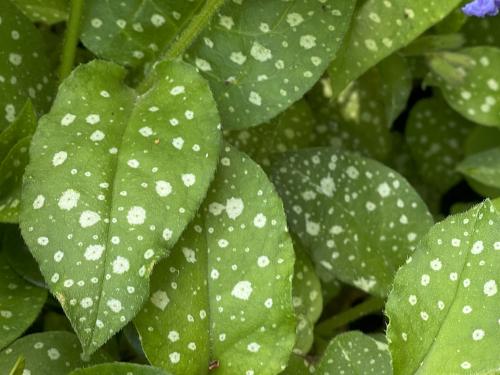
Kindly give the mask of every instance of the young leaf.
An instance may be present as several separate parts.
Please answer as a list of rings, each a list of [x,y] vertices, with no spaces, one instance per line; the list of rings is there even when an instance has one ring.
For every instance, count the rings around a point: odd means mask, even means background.
[[[209,27],[187,52],[186,58],[198,67],[209,82],[218,104],[225,129],[239,129],[258,125],[269,120],[303,96],[321,76],[339,49],[350,22],[355,3],[353,0],[331,0],[317,1],[295,0],[290,1],[249,0],[245,1],[229,1],[213,19]]]
[[[387,345],[372,338],[358,331],[351,331],[337,336],[331,341],[313,373],[319,375],[342,374],[369,374],[392,375],[391,360]]]
[[[201,210],[174,248],[171,257],[157,265],[153,274],[150,299],[134,322],[139,331],[145,353],[151,363],[177,374],[194,375],[209,374],[209,367],[216,366],[218,374],[275,374],[285,367],[294,343],[295,322],[293,318],[292,293],[292,281],[294,257],[292,243],[286,228],[286,221],[281,202],[264,172],[245,155],[226,147],[221,159],[219,168]]]
[[[11,2],[7,1],[0,1],[0,13],[1,17],[0,28],[0,40],[2,40],[2,47],[0,51],[0,108],[5,111],[0,117],[0,132],[13,122],[24,104],[27,98],[31,98],[37,111],[42,112],[46,110],[52,101],[53,77],[49,60],[45,52],[44,43],[40,33],[34,26]]]
[[[66,312],[87,353],[91,353],[135,316],[148,294],[148,279],[153,266],[177,240],[201,203],[214,173],[218,158],[220,137],[218,113],[207,84],[192,67],[184,63],[165,62],[157,64],[151,79],[152,85],[143,93],[136,92],[122,83],[126,70],[112,63],[95,61],[76,69],[62,85],[50,113],[41,119],[30,150],[32,158],[25,175],[21,226],[25,240],[39,264],[46,281]]]
[[[449,108],[445,102],[439,98],[422,99],[411,109],[405,132],[406,140],[423,180],[434,188],[444,193],[461,180],[461,176],[454,170],[456,166],[465,156],[463,151],[465,140],[474,125]]]
[[[390,321],[387,333],[393,358],[394,372],[398,374],[467,374],[492,373],[500,367],[500,360],[496,346],[500,337],[498,321],[499,302],[498,287],[498,267],[500,256],[497,228],[500,224],[500,215],[489,200],[464,213],[450,217],[435,225],[421,241],[411,260],[398,271],[386,308],[386,313]]]
[[[500,62],[500,49],[491,47],[475,47],[460,50],[459,54],[465,58],[470,59],[471,63],[464,67],[460,66],[454,70],[461,78],[459,83],[453,83],[436,71],[432,74],[434,79],[433,83],[439,86],[443,93],[444,97],[451,107],[468,119],[477,123],[488,126],[495,126],[500,127],[500,100],[498,99],[500,87],[500,72],[498,69]]]
[[[230,143],[246,153],[255,161],[265,169],[269,169],[274,158],[278,154],[291,150],[295,150],[309,146],[314,139],[314,130],[315,124],[314,117],[310,108],[305,100],[300,100],[269,122],[250,129],[226,131],[224,136]]]
[[[5,374],[11,369],[19,356],[25,357],[25,366],[23,374],[34,374],[67,375],[69,371],[77,368],[89,366],[110,360],[109,356],[105,352],[99,351],[89,359],[82,356],[82,350],[77,338],[73,333],[53,331],[49,332],[37,333],[22,337],[0,353],[0,373]]]
[[[70,375],[137,375],[168,375],[167,373],[160,369],[149,366],[139,365],[140,364],[126,363],[115,362],[113,363],[107,363],[81,369],[78,369],[71,372]]]
[[[114,1],[88,0],[86,6],[81,38],[87,48],[98,56],[131,67],[138,67],[159,57],[186,25],[204,2],[200,0],[181,1],[175,0],[165,0],[158,2],[136,0]]]
[[[19,218],[20,205],[21,201],[21,192],[22,180],[25,168],[29,161],[29,154],[28,152],[31,140],[30,136],[22,139],[13,147],[9,151],[4,160],[0,162],[0,222],[7,223],[17,223]]]
[[[461,162],[457,167],[458,171],[480,183],[494,188],[500,189],[500,146],[486,151],[471,155]]]
[[[34,322],[41,310],[47,297],[47,290],[35,287],[18,276],[8,265],[4,251],[0,252],[0,350],[18,337]]]
[[[68,16],[69,0],[12,0],[13,3],[30,19],[35,22],[42,22],[51,25],[66,20]]]
[[[414,248],[420,236],[424,234],[432,224],[432,219],[424,203],[405,179],[394,171],[373,160],[327,148],[319,148],[289,153],[275,164],[273,179],[284,202],[289,224],[312,255],[321,277],[327,280],[335,276],[342,281],[358,287],[369,293],[384,297],[388,292],[395,272]]]
[[[366,0],[360,4],[355,13],[353,24],[344,43],[347,47],[340,52],[333,62],[329,70],[332,78],[333,96],[335,97],[347,87],[349,83],[355,80],[377,63],[397,50],[407,45],[427,29],[444,18],[449,13],[462,1],[458,0],[404,0],[392,1]]]

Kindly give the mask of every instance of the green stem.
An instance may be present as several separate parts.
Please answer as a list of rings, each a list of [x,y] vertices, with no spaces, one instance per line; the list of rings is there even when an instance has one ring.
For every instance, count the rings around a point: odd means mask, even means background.
[[[79,38],[81,20],[83,11],[84,1],[86,0],[71,0],[70,13],[65,36],[61,60],[61,64],[59,70],[59,75],[60,81],[64,80],[72,71],[74,64],[77,46]]]
[[[365,301],[345,311],[333,316],[333,317],[318,324],[315,330],[317,334],[323,337],[328,337],[334,334],[335,330],[352,322],[360,318],[383,309],[386,300],[376,297],[371,297]]]
[[[206,2],[199,12],[193,17],[191,21],[169,48],[164,55],[162,59],[167,60],[173,60],[182,56],[182,54],[186,51],[199,35],[206,27],[215,13],[223,4],[225,0],[207,0]]]

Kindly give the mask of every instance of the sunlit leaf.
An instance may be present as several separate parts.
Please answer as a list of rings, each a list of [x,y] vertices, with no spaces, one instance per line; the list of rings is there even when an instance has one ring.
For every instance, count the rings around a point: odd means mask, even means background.
[[[99,363],[108,361],[110,358],[105,352],[99,351],[89,359],[82,355],[82,350],[77,338],[74,334],[67,332],[60,332],[55,331],[32,334],[21,338],[2,351],[0,353],[0,373],[5,374],[11,369],[19,356],[23,356],[25,360],[25,366],[23,374],[42,375],[66,375],[73,369],[89,366]]]
[[[94,366],[82,369],[78,369],[71,372],[70,375],[167,375],[167,373],[160,369],[149,366],[140,365],[131,363],[122,363],[117,362],[113,363],[107,363]]]
[[[321,148],[288,153],[276,164],[273,179],[284,202],[290,227],[310,252],[318,268],[320,277],[327,280],[335,276],[342,281],[358,287],[369,293],[382,296],[387,295],[395,272],[415,247],[418,240],[432,224],[432,219],[424,203],[405,179],[393,170],[373,160],[328,148]]]
[[[207,375],[210,367],[216,367],[218,374],[275,374],[285,367],[294,343],[295,322],[293,318],[292,285],[294,254],[291,240],[286,230],[286,221],[281,202],[264,172],[246,156],[227,147],[221,158],[218,171],[201,210],[174,248],[170,257],[158,264],[152,276],[150,298],[134,322],[139,331],[146,356],[152,364],[177,374]]]
[[[500,360],[496,346],[500,337],[498,319],[499,304],[498,285],[498,266],[500,259],[500,243],[498,239],[498,227],[500,223],[500,215],[489,200],[464,213],[452,216],[435,225],[421,241],[411,260],[398,271],[386,308],[390,322],[388,332],[395,374],[480,374],[493,373],[500,368]]]
[[[22,334],[34,321],[40,312],[47,297],[47,290],[36,287],[24,280],[13,271],[7,263],[4,251],[0,252],[0,348],[3,348]]]
[[[157,65],[146,93],[137,92],[123,84],[124,69],[112,63],[95,61],[76,69],[62,85],[50,113],[41,119],[30,150],[33,157],[26,171],[23,190],[23,208],[21,225],[26,242],[38,262],[48,285],[63,307],[78,335],[86,352],[91,353],[135,316],[148,294],[148,279],[153,266],[176,241],[194,214],[206,193],[217,163],[219,150],[219,118],[207,84],[192,67],[184,63],[163,62]]]

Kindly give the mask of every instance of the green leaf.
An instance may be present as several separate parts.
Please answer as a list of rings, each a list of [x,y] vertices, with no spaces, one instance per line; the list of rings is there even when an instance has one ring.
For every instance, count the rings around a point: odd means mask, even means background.
[[[10,371],[9,370],[9,375],[23,375],[25,364],[24,357],[20,356],[16,361],[14,365]]]
[[[148,294],[148,279],[154,264],[173,246],[201,203],[214,173],[218,158],[220,138],[218,113],[207,84],[192,67],[184,63],[164,62],[157,65],[151,78],[152,85],[143,93],[136,92],[122,83],[126,70],[112,63],[95,61],[76,69],[62,85],[50,113],[41,119],[31,147],[32,160],[26,170],[23,191],[23,207],[21,225],[25,240],[39,264],[46,281],[68,316],[87,353],[92,353],[136,315]]]
[[[290,227],[310,252],[322,279],[328,280],[334,277],[375,295],[384,296],[388,293],[395,272],[414,248],[420,236],[424,234],[432,224],[432,219],[424,203],[405,179],[394,171],[373,160],[327,148],[320,148],[289,153],[276,164],[273,179],[284,202]]]
[[[138,375],[168,375],[163,370],[149,366],[140,365],[131,363],[122,363],[117,362],[113,363],[107,363],[94,366],[83,369],[78,369],[71,372],[70,375]]]
[[[28,100],[21,110],[21,111],[12,124],[9,125],[4,131],[0,133],[0,162],[3,161],[9,152],[15,145],[18,142],[23,138],[30,136],[35,132],[37,121],[36,115],[30,100]]]
[[[467,21],[461,30],[465,37],[468,45],[473,46],[487,46],[498,47],[500,44],[500,17],[490,17],[484,18],[468,17]]]
[[[209,374],[209,365],[218,366],[217,374],[275,374],[285,367],[294,343],[295,322],[293,318],[292,285],[294,254],[291,240],[286,230],[286,221],[281,202],[264,172],[245,155],[226,147],[221,159],[219,168],[201,210],[174,248],[171,257],[157,265],[152,276],[151,297],[134,322],[140,334],[145,353],[152,364],[177,374],[194,375]]]
[[[279,154],[291,150],[295,150],[309,146],[314,139],[314,131],[315,123],[313,114],[309,106],[305,100],[300,100],[269,122],[250,129],[226,131],[224,136],[230,143],[246,153],[255,161],[265,169],[269,169],[274,158]]]
[[[422,99],[411,109],[405,132],[406,140],[423,180],[434,188],[441,192],[445,192],[460,181],[461,177],[455,170],[456,165],[463,159],[464,155],[463,149],[466,138],[472,129],[474,125],[449,108],[445,102],[439,98]]]
[[[225,129],[239,129],[258,125],[269,120],[303,96],[321,76],[339,49],[350,22],[355,3],[353,0],[334,0],[314,1],[298,0],[286,1],[254,0],[250,1],[229,1],[213,19],[211,25],[198,39],[188,51],[186,58],[200,69],[202,73],[209,81],[220,111]]]
[[[343,49],[334,60],[329,70],[333,81],[333,96],[336,96],[347,87],[349,83],[355,80],[383,59],[399,49],[406,46],[427,29],[441,20],[459,4],[461,0],[404,0],[392,1],[366,0],[360,4],[355,13],[353,24],[344,43],[347,47]]]
[[[81,38],[86,47],[98,56],[131,67],[137,67],[160,57],[161,53],[173,42],[178,34],[189,22],[191,18],[203,4],[204,0],[193,0],[187,1],[167,0],[159,1],[127,0],[118,2],[110,0],[89,0],[86,5]]]
[[[289,359],[286,369],[279,374],[284,375],[305,375],[311,372],[310,365],[308,361],[304,358],[296,354],[292,354]]]
[[[76,336],[68,332],[55,332],[49,332],[37,333],[22,337],[0,353],[0,373],[5,374],[11,369],[19,356],[23,356],[25,360],[25,368],[23,374],[44,375],[67,375],[69,371],[76,368],[89,366],[109,360],[109,356],[105,352],[99,351],[90,359],[83,356],[81,347]]]
[[[25,137],[18,142],[15,146],[11,148],[8,154],[0,164],[0,222],[7,223],[17,223],[19,220],[22,180],[25,168],[29,161],[29,151],[31,137]]]
[[[499,338],[498,312],[499,308],[498,281],[498,267],[500,256],[497,228],[500,224],[500,215],[489,200],[462,214],[452,216],[435,225],[421,241],[410,262],[398,271],[386,308],[390,322],[387,333],[393,358],[394,372],[401,375],[418,373],[427,374],[475,374],[495,372],[500,368],[500,358],[496,349]]]
[[[301,355],[307,354],[311,348],[314,340],[314,326],[322,313],[323,305],[322,291],[320,281],[315,271],[313,264],[303,248],[296,240],[294,244],[296,259],[294,269],[293,292],[293,303],[297,320],[296,333],[297,335],[294,349],[294,353]]]
[[[0,8],[1,21],[0,26],[0,40],[2,40],[2,47],[0,51],[0,107],[3,113],[0,117],[0,132],[13,122],[28,98],[30,98],[38,112],[42,112],[46,110],[52,101],[53,81],[49,59],[46,55],[43,41],[40,33],[26,17],[9,1],[0,1]]]
[[[51,25],[59,22],[64,21],[68,18],[68,9],[69,7],[68,0],[10,0],[29,18],[35,22],[42,22]]]
[[[313,373],[319,375],[342,374],[385,374],[392,375],[391,360],[387,345],[357,331],[351,331],[337,336],[331,341]]]
[[[324,86],[321,91],[318,86],[310,97],[310,102],[319,122],[327,127],[331,138],[328,143],[332,145],[338,145],[347,150],[357,151],[364,155],[382,160],[387,158],[392,148],[392,136],[390,130],[394,121],[405,108],[412,86],[412,80],[411,73],[405,59],[398,55],[394,55],[384,60],[348,86],[338,97],[329,97],[325,95]],[[330,82],[322,82],[329,85],[325,93],[331,93],[332,87]]]
[[[0,252],[0,349],[3,348],[18,337],[34,322],[41,310],[47,297],[47,290],[33,286],[21,278],[11,269],[6,260],[4,252]]]
[[[465,59],[471,60],[465,67],[459,64],[455,71],[460,80],[456,82],[451,82],[448,78],[434,68],[433,81],[432,83],[439,86],[446,100],[450,106],[466,118],[477,123],[488,126],[496,126],[500,127],[500,100],[498,99],[500,87],[500,71],[497,69],[500,63],[500,49],[489,47],[476,47],[459,50],[459,54]]]
[[[489,187],[500,189],[500,147],[492,149],[475,154],[468,157],[457,166],[457,170],[463,174]]]

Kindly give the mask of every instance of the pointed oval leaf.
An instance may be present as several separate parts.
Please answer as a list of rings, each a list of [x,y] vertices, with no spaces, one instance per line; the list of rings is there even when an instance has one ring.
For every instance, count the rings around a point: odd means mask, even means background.
[[[192,0],[188,1],[168,0],[159,1],[127,0],[118,2],[111,0],[89,0],[86,5],[81,38],[86,47],[98,56],[131,67],[136,67],[159,57],[186,25],[204,2],[203,0]]]
[[[66,20],[68,17],[69,0],[10,0],[29,18],[35,22],[42,22],[51,25]]]
[[[463,149],[466,138],[472,129],[474,125],[449,108],[445,102],[438,98],[420,100],[411,110],[405,131],[405,136],[411,152],[423,180],[441,192],[445,192],[460,181],[461,177],[455,170],[456,165],[463,159],[464,155]]]
[[[41,310],[47,297],[47,290],[36,287],[24,280],[11,269],[7,262],[4,251],[0,255],[0,349],[3,348],[18,337],[34,322]]]
[[[210,366],[217,366],[217,374],[275,374],[285,367],[289,355],[293,347],[295,326],[292,303],[293,247],[286,229],[286,221],[281,202],[264,172],[248,157],[227,147],[221,158],[219,169],[199,214],[175,246],[170,257],[157,266],[152,277],[151,297],[134,322],[138,329],[146,355],[151,363],[176,374],[195,375],[208,374]]]
[[[385,296],[388,292],[395,272],[415,247],[418,240],[432,225],[432,219],[425,204],[407,181],[395,171],[373,160],[327,148],[290,152],[275,165],[273,179],[284,202],[290,226],[310,252],[318,268],[319,276],[327,280],[335,276],[341,280],[376,295]]]
[[[122,363],[116,362],[114,363],[107,363],[81,369],[78,369],[71,372],[70,375],[168,375],[167,373],[160,369],[149,366],[142,365],[130,363]]]
[[[209,82],[216,98],[224,125],[226,129],[246,128],[260,124],[269,120],[303,96],[321,76],[339,49],[350,22],[355,3],[351,0],[330,0],[318,1],[296,0],[287,1],[248,0],[244,1],[229,1],[212,20],[211,24],[188,51],[186,58],[198,67]]]
[[[465,58],[470,59],[470,63],[465,68],[460,66],[455,70],[461,78],[459,83],[448,83],[446,79],[435,73],[433,75],[435,82],[440,88],[445,98],[449,105],[467,119],[482,125],[500,127],[500,71],[497,66],[500,66],[500,48],[486,47],[473,47],[458,51],[460,55]]]
[[[319,363],[315,368],[314,374],[320,375],[341,374],[369,374],[392,375],[391,359],[387,344],[382,343],[358,331],[351,331],[337,336],[331,341]]]
[[[463,174],[482,184],[492,188],[500,189],[500,147],[498,147],[469,156],[457,166],[457,170]]]
[[[32,161],[26,171],[23,195],[22,229],[25,240],[39,264],[46,281],[68,315],[86,351],[91,353],[135,316],[148,294],[148,278],[154,264],[174,244],[202,201],[214,172],[218,158],[220,137],[218,113],[206,82],[188,64],[165,62],[157,65],[151,80],[152,86],[144,93],[138,93],[123,84],[124,69],[112,63],[95,61],[76,69],[62,85],[50,113],[41,119],[31,147]]]
[[[89,366],[110,360],[109,355],[102,351],[97,352],[89,359],[83,356],[81,347],[77,337],[73,333],[53,331],[33,334],[21,338],[5,349],[0,354],[0,373],[7,374],[14,364],[19,356],[25,357],[25,366],[23,374],[42,375],[66,375],[73,369]]]
[[[387,334],[389,339],[395,373],[400,374],[477,374],[500,369],[500,358],[496,349],[500,338],[498,319],[500,304],[498,290],[499,277],[498,266],[500,259],[498,228],[500,224],[500,214],[489,200],[464,213],[450,217],[435,225],[421,241],[410,262],[399,270],[386,306],[386,313],[390,320]]]
[[[390,1],[368,0],[361,3],[355,13],[353,24],[344,43],[350,48],[344,48],[333,61],[329,70],[332,80],[334,97],[346,88],[348,84],[358,78],[370,68],[389,55],[408,44],[430,27],[441,20],[459,4],[461,0],[406,0]]]
[[[2,40],[2,47],[0,51],[0,107],[2,111],[0,118],[0,132],[16,119],[17,115],[25,103],[27,98],[31,98],[36,109],[40,112],[46,110],[52,101],[53,79],[50,63],[45,51],[44,44],[40,33],[30,21],[9,1],[0,1],[0,40]]]

